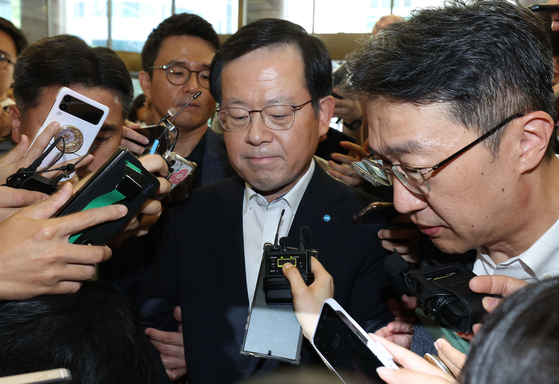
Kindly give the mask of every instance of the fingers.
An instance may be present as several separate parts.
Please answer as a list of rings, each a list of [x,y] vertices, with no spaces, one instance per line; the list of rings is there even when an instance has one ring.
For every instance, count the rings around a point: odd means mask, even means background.
[[[57,212],[69,199],[72,195],[72,186],[68,183],[69,184],[64,184],[58,192],[52,195],[47,197],[39,204],[31,206],[19,212],[26,217],[36,219],[45,219],[49,218]]]
[[[455,377],[458,377],[465,363],[466,359],[466,355],[452,347],[446,340],[442,339],[438,339],[435,343],[435,348],[437,349],[438,355],[452,372]]]
[[[26,159],[29,159],[27,166],[28,166],[44,152],[48,145],[50,141],[58,131],[60,127],[60,123],[54,121],[47,125],[47,126],[36,139],[35,141],[25,156]]]
[[[153,154],[155,155],[148,155],[140,157],[139,159],[143,166],[150,172],[154,173],[158,173],[166,178],[169,172],[167,164],[160,155]]]
[[[178,346],[184,346],[183,336],[181,332],[171,332],[163,331],[153,328],[147,328],[145,332],[148,337],[152,340],[158,342],[162,344]],[[165,350],[164,352],[169,354],[170,350]]]
[[[415,309],[419,306],[419,302],[417,297],[411,297],[406,295],[402,295],[401,299],[407,309],[411,311],[415,311]]]
[[[83,230],[105,222],[117,220],[125,216],[127,212],[126,206],[122,205],[110,205],[102,208],[95,208],[54,219],[59,227],[59,231],[64,234],[69,235],[81,232]]]
[[[23,189],[19,189],[8,187],[1,186],[0,189],[0,207],[5,208],[19,208],[29,206],[42,201],[48,196],[43,193],[34,191],[30,191]]]
[[[491,276],[487,275],[485,276],[479,276],[475,277],[470,281],[469,286],[474,292],[488,294],[499,295],[506,297],[510,295],[519,289],[529,284],[525,281],[506,276],[498,275],[493,275]]]
[[[438,370],[444,374],[444,376],[436,374],[429,374],[418,372],[408,369],[393,370],[385,367],[377,367],[377,372],[382,380],[389,384],[408,384],[406,383],[415,384],[438,384],[459,383],[449,375],[440,370]]]
[[[358,160],[361,160],[363,158],[368,156],[368,154],[365,149],[361,146],[357,144],[347,141],[341,141],[340,144],[343,148],[347,149],[354,153],[357,157]]]
[[[175,320],[179,323],[182,323],[182,318],[181,307],[179,306],[177,306],[174,311],[174,316]]]
[[[340,180],[354,187],[355,187],[364,182],[364,180],[350,168],[347,166],[341,165],[331,160],[330,160],[328,165],[332,168],[327,171],[331,176]]]
[[[394,361],[403,367],[418,372],[441,377],[445,377],[446,374],[441,370],[433,366],[421,357],[413,352],[390,341],[386,339],[373,334],[369,334],[373,340],[380,343],[390,352],[394,359]]]
[[[146,148],[142,145],[149,145],[149,139],[145,136],[141,134],[134,130],[140,128],[140,125],[129,122],[131,121],[126,121],[123,128],[123,132],[121,142],[121,146],[125,147],[135,154],[142,154]]]

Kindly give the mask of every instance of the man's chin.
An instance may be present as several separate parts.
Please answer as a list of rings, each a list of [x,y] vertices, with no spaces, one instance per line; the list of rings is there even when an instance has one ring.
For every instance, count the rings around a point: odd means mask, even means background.
[[[469,250],[473,248],[461,242],[457,239],[452,239],[440,237],[434,238],[429,237],[436,247],[441,251],[448,254],[464,254]]]

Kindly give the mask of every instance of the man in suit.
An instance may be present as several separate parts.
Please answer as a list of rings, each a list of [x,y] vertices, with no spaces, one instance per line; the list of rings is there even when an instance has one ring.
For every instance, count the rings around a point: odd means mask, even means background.
[[[199,90],[202,94],[184,109],[174,122],[180,133],[175,148],[175,152],[187,159],[196,162],[197,166],[194,181],[194,187],[208,184],[234,175],[228,160],[222,136],[208,129],[208,121],[214,114],[216,103],[209,91],[209,69],[211,61],[220,45],[218,35],[207,21],[194,14],[183,13],[173,15],[159,24],[148,37],[141,53],[143,71],[139,72],[138,79],[145,95],[148,108],[146,123],[155,125],[172,107],[178,112]]]
[[[336,280],[336,298],[359,323],[372,332],[393,318],[385,306],[385,297],[392,284],[382,265],[386,254],[374,233],[387,225],[382,223],[358,225],[352,223],[352,215],[375,199],[328,176],[312,159],[320,137],[327,132],[334,107],[331,79],[331,62],[324,44],[299,26],[283,20],[263,19],[243,27],[225,43],[212,61],[211,74],[211,92],[220,105],[219,116],[229,157],[239,176],[194,190],[191,199],[168,209],[162,223],[164,229],[157,245],[157,255],[145,281],[142,296],[142,314],[151,326],[166,330],[173,321],[173,308],[177,303],[181,306],[184,349],[190,384],[237,382],[259,371],[269,371],[278,369],[278,362],[240,355],[249,308],[257,282],[264,242],[274,243],[275,234],[288,237],[287,245],[295,246],[302,227],[307,226],[312,233],[312,248],[319,250],[320,260]],[[303,364],[317,357],[310,345],[305,344],[303,354]]]

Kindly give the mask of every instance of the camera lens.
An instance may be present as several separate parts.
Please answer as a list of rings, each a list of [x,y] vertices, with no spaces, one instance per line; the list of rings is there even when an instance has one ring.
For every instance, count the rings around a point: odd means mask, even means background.
[[[63,100],[66,102],[70,102],[71,100],[71,96],[69,95],[65,95],[67,96],[64,96]]]
[[[64,111],[65,109],[66,111],[67,105],[65,103],[61,103],[59,107],[60,107],[60,109]]]

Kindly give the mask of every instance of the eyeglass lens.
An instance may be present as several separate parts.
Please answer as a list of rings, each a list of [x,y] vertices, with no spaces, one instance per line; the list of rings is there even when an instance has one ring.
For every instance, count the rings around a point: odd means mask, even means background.
[[[171,84],[177,85],[181,85],[186,84],[192,74],[196,74],[198,82],[203,88],[209,88],[210,84],[210,71],[206,69],[201,71],[192,71],[185,67],[181,66],[169,66],[166,70],[166,74],[167,78]]]
[[[261,116],[264,123],[267,127],[273,130],[285,130],[291,128],[294,122],[295,112],[292,107],[288,106],[275,105],[266,107],[260,111]],[[231,131],[241,131],[247,128],[251,120],[251,112],[254,113],[259,111],[249,111],[243,108],[224,108],[219,113],[219,119],[224,129]]]

